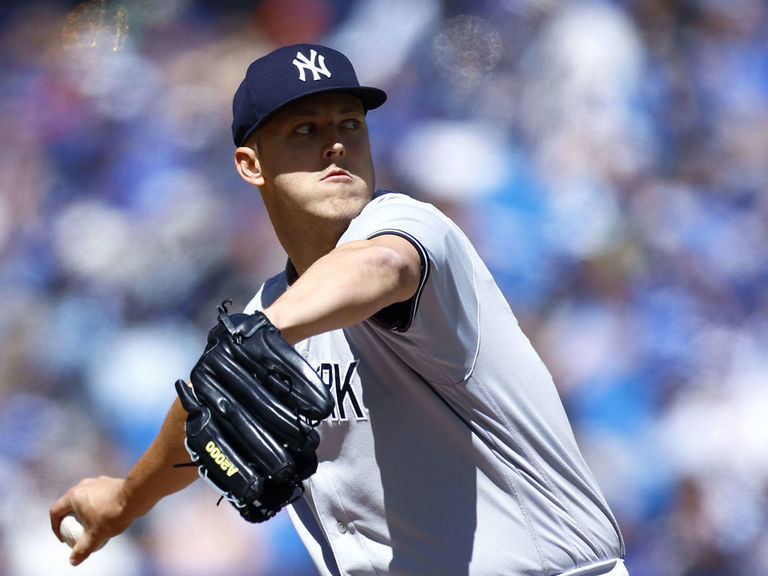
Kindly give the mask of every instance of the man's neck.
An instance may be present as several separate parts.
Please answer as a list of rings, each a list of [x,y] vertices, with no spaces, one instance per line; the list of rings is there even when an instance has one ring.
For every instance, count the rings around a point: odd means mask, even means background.
[[[289,259],[293,265],[298,275],[303,274],[312,264],[335,248],[339,239],[349,225],[348,222],[333,226],[315,226],[291,227],[289,232],[275,228],[279,240]]]

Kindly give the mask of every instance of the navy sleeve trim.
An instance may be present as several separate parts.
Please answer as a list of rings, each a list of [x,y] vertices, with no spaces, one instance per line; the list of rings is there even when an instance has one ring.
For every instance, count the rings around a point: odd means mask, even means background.
[[[428,278],[430,267],[428,253],[419,241],[413,236],[401,230],[392,229],[378,231],[367,238],[369,239],[384,235],[396,235],[409,241],[416,249],[419,254],[421,262],[421,277],[416,293],[408,300],[392,304],[382,309],[371,318],[378,324],[387,329],[399,332],[406,332],[410,327],[417,311],[422,292]]]

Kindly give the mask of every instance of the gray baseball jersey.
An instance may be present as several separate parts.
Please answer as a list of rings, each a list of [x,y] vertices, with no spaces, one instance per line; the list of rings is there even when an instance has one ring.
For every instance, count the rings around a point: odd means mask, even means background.
[[[335,413],[318,427],[321,436],[318,471],[306,484],[306,495],[288,512],[322,575],[525,575],[548,576],[590,563],[624,556],[624,546],[619,529],[579,450],[551,376],[518,325],[514,314],[470,242],[455,224],[433,206],[396,193],[379,191],[339,239],[339,244],[384,234],[397,234],[410,240],[422,256],[422,282],[415,297],[355,326],[309,338],[295,345],[333,391],[336,401]],[[290,285],[292,268],[268,280],[245,310],[249,312],[269,306]]]

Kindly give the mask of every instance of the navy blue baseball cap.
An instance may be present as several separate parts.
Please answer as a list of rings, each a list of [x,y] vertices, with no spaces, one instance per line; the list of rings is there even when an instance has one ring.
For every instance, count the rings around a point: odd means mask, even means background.
[[[342,92],[352,94],[360,99],[366,112],[382,105],[388,97],[384,91],[374,87],[360,86],[354,69],[348,58],[339,51],[324,46],[308,44],[298,44],[279,48],[251,63],[242,82],[234,95],[232,132],[235,145],[242,146],[253,132],[283,107],[306,96],[326,92]]]

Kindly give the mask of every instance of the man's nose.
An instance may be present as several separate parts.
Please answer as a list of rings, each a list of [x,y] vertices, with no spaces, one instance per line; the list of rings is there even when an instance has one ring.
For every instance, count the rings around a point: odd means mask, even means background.
[[[343,143],[335,140],[325,149],[325,157],[330,158],[336,156],[344,156],[345,150]]]

